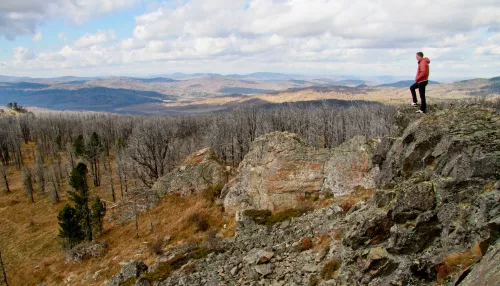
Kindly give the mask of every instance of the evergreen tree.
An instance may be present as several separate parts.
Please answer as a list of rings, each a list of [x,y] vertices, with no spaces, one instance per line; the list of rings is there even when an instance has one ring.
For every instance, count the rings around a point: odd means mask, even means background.
[[[104,207],[103,203],[99,197],[95,197],[95,198],[91,206],[91,220],[94,233],[94,237],[100,236],[103,232],[103,219],[106,213],[106,209]]]
[[[65,247],[71,248],[81,242],[84,238],[84,233],[81,226],[81,218],[79,212],[74,208],[68,205],[67,205],[58,213],[58,219],[60,228],[59,231],[59,236],[63,239]]]
[[[85,145],[83,135],[78,135],[75,139],[75,140],[73,144],[74,154],[78,157],[80,157],[84,155],[85,153]]]
[[[79,214],[81,218],[81,225],[84,232],[88,241],[92,241],[92,231],[90,215],[89,202],[89,193],[86,175],[87,173],[87,166],[83,163],[79,163],[72,171],[70,177],[70,186],[74,188],[75,192],[69,192],[70,198],[75,204],[75,209]]]

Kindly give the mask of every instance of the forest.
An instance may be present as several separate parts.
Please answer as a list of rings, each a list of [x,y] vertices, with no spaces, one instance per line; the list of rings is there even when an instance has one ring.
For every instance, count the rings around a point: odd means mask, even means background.
[[[112,170],[117,170],[118,174],[120,190],[109,189],[112,198],[116,201],[118,192],[122,195],[131,187],[151,187],[157,179],[175,167],[189,154],[205,147],[212,147],[222,162],[226,165],[237,167],[247,152],[252,141],[259,136],[274,131],[288,131],[298,134],[312,145],[321,148],[332,148],[357,135],[363,135],[372,138],[388,135],[396,109],[390,106],[361,104],[354,107],[330,106],[325,103],[320,105],[283,105],[265,109],[252,106],[237,109],[233,111],[191,116],[161,116],[147,117],[94,112],[44,111],[28,112],[0,117],[0,148],[1,172],[5,189],[9,191],[9,179],[5,170],[9,165],[23,171],[23,180],[36,183],[42,193],[47,193],[54,201],[58,200],[61,183],[66,181],[71,171],[80,160],[88,164],[93,185],[98,187],[103,179],[113,180]],[[35,146],[28,155],[35,163],[28,166],[23,161],[21,143],[28,144],[32,142]],[[44,161],[54,162],[48,168],[44,167]]]

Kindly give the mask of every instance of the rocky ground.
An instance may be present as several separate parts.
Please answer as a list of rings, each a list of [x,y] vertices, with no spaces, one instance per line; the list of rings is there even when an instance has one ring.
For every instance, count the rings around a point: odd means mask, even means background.
[[[500,116],[495,110],[472,106],[437,111],[419,118],[413,115],[414,110],[400,110],[393,136],[370,142],[369,158],[357,161],[368,165],[354,163],[356,172],[363,170],[369,172],[376,190],[375,195],[367,201],[362,201],[349,209],[336,205],[307,212],[286,220],[271,221],[271,214],[262,210],[242,210],[239,203],[231,203],[231,208],[235,208],[237,224],[235,237],[227,239],[211,239],[203,245],[182,247],[170,250],[158,259],[158,263],[149,267],[138,262],[130,264],[108,281],[108,285],[470,285],[500,285],[499,267],[500,263],[499,238],[500,224]],[[238,170],[238,176],[224,188],[223,195],[234,194],[250,196],[250,207],[260,209],[281,204],[284,196],[275,196],[266,186],[266,177],[275,185],[279,180],[270,174],[283,172],[282,165],[275,166],[276,161],[290,160],[279,152],[270,155],[273,160],[263,162],[251,151]],[[320,161],[331,167],[319,171],[323,186],[327,176],[342,174],[329,162],[330,154]],[[239,177],[243,173],[254,172],[259,166],[258,179],[263,181],[256,187],[248,188],[254,181]],[[317,174],[315,159],[296,156]],[[312,152],[298,140],[289,150],[303,149]],[[294,193],[288,183],[286,194],[291,198],[302,191]],[[298,180],[310,178],[306,174],[299,173]],[[367,149],[364,144],[358,144],[365,154]],[[355,173],[354,178],[365,178],[363,174]],[[316,185],[312,191],[325,191]],[[263,196],[268,200],[265,204],[260,203]],[[288,134],[277,134],[277,136],[294,137]]]

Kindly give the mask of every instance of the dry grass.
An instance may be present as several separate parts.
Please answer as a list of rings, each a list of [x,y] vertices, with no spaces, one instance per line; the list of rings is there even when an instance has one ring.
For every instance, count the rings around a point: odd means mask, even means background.
[[[476,262],[482,257],[482,253],[478,242],[474,247],[462,253],[453,253],[444,258],[442,262],[435,266],[438,274],[437,281],[438,285],[444,284],[451,276],[464,270],[471,265]]]
[[[334,259],[327,261],[324,265],[321,271],[321,277],[325,280],[329,280],[335,278],[338,274],[338,269],[339,269],[341,265],[341,261],[338,259]]]
[[[311,249],[313,246],[313,241],[311,237],[304,237],[299,241],[295,247],[296,250],[301,252],[307,250]]]
[[[73,281],[81,281],[86,285],[102,285],[104,280],[109,278],[121,268],[119,262],[132,259],[142,260],[147,264],[152,264],[156,258],[147,251],[147,243],[155,241],[159,237],[171,237],[170,246],[205,240],[207,236],[194,225],[187,223],[190,216],[195,213],[202,215],[211,227],[216,229],[226,237],[234,235],[234,218],[223,218],[223,212],[200,195],[184,198],[173,196],[165,197],[156,208],[139,217],[139,239],[135,235],[135,224],[132,222],[123,226],[119,226],[113,222],[104,224],[104,235],[98,239],[108,242],[109,252],[99,259],[92,258],[81,263],[65,263],[66,255],[59,244],[57,214],[67,202],[68,186],[65,181],[61,193],[61,203],[53,205],[48,195],[41,195],[35,190],[35,204],[29,202],[22,189],[20,172],[12,167],[8,168],[9,180],[12,192],[8,195],[0,191],[0,245],[10,285],[36,285],[42,283],[49,285],[61,284],[64,278],[71,277]],[[92,188],[91,192],[97,194],[106,200],[111,202],[109,179],[103,175],[100,188]],[[22,147],[25,165],[33,165],[32,150],[35,146],[31,143]],[[94,273],[99,270],[103,270],[98,280],[84,279],[85,275]],[[115,176],[114,181],[116,193],[119,199],[119,180]],[[63,162],[67,162],[65,154],[61,153]],[[46,167],[50,167],[51,163],[47,162]],[[155,226],[151,232],[151,224]],[[119,172],[113,170],[114,175]]]
[[[375,193],[375,189],[366,189],[362,187],[356,187],[352,193],[342,196],[336,197],[333,199],[333,203],[337,204],[346,212],[348,211],[358,203],[362,201],[366,201],[372,197]]]
[[[330,235],[327,233],[323,234],[321,234],[316,237],[316,242],[314,246],[314,247],[315,252],[319,252],[321,248],[322,249],[326,250],[326,251],[330,249],[331,239]]]

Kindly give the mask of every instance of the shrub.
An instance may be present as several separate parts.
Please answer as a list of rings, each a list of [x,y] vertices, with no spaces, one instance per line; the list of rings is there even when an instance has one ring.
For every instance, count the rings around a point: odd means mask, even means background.
[[[186,266],[182,268],[182,270],[184,274],[185,275],[189,275],[195,272],[196,270],[196,268],[194,264],[186,264],[188,265],[184,265]]]
[[[272,213],[270,210],[264,210],[252,209],[248,209],[243,212],[244,215],[249,217],[253,219],[255,222],[255,223],[263,225],[267,222]]]
[[[330,248],[331,238],[329,234],[327,233],[325,233],[318,236],[317,239],[315,246],[316,251],[318,251],[321,249],[325,249],[327,252]]]
[[[321,273],[321,277],[325,280],[329,280],[334,278],[336,276],[336,272],[340,267],[341,263],[340,260],[336,259],[334,259],[325,263],[325,264],[322,269]]]
[[[186,265],[190,260],[195,259],[200,259],[206,257],[209,253],[214,252],[218,252],[218,249],[211,249],[204,247],[196,247],[193,249],[187,250],[186,252],[177,254],[172,258],[165,262],[160,263],[157,268],[153,271],[142,275],[142,279],[143,277],[152,283],[165,280],[170,274]],[[196,269],[190,269],[193,271]]]
[[[310,237],[304,237],[299,241],[297,245],[295,245],[295,249],[299,251],[304,251],[312,248],[313,246],[312,238]]]
[[[315,286],[319,285],[320,281],[320,279],[315,275],[311,275],[309,278],[308,286]]]
[[[213,203],[218,197],[219,199],[223,186],[222,184],[218,184],[214,186],[205,190],[202,194],[203,198],[209,202]]]
[[[191,214],[188,219],[189,223],[196,226],[196,230],[199,231],[203,231],[201,232],[207,231],[210,227],[209,223],[208,223],[207,219],[198,212]]]
[[[137,278],[135,277],[129,277],[129,278],[121,283],[120,282],[120,286],[134,286],[136,282]]]
[[[253,209],[244,211],[244,215],[251,217],[257,224],[270,226],[275,224],[281,222],[288,220],[292,218],[300,216],[307,212],[311,211],[313,209],[310,207],[301,207],[299,208],[292,208],[277,212],[273,214],[270,210],[257,210]]]
[[[163,253],[163,251],[162,250],[165,243],[164,239],[159,237],[157,237],[157,238],[147,244],[147,248],[148,248],[150,253],[153,254],[159,255]]]

